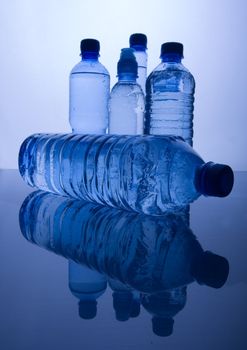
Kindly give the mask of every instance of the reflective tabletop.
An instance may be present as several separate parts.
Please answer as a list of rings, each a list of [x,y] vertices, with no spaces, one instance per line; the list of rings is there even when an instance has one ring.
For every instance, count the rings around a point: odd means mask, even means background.
[[[247,214],[247,172],[236,172],[233,192],[226,199],[201,197],[182,211],[170,213],[160,218],[119,211],[34,190],[24,183],[16,170],[0,170],[0,177],[0,261],[0,276],[1,280],[0,297],[1,308],[0,319],[0,349],[6,350],[19,349],[113,349],[227,349],[245,350],[247,346],[247,253]]]

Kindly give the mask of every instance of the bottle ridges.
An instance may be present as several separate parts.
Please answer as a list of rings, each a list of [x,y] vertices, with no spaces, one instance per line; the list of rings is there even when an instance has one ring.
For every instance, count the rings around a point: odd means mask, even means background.
[[[21,207],[19,218],[22,233],[27,240],[55,253],[87,266],[129,285],[138,290],[154,292],[176,285],[176,276],[172,275],[167,279],[163,280],[163,271],[165,267],[169,247],[174,245],[183,247],[183,242],[194,242],[195,238],[187,226],[187,214],[183,212],[178,212],[158,218],[125,211],[115,210],[83,201],[74,200],[42,191],[32,193],[26,198]],[[169,264],[174,263],[175,271],[177,264],[190,263],[192,252],[188,256],[188,261],[183,257],[179,260],[170,260]],[[192,281],[192,277],[185,274],[183,283]],[[181,276],[178,276],[178,283],[181,283]]]
[[[195,169],[203,163],[200,157],[184,142],[178,138],[165,136],[139,135],[134,136],[120,135],[90,135],[68,134],[36,134],[24,141],[19,154],[19,167],[21,175],[28,184],[43,190],[95,202],[106,205],[153,215],[159,215],[177,206],[187,205],[199,196],[194,183]]]

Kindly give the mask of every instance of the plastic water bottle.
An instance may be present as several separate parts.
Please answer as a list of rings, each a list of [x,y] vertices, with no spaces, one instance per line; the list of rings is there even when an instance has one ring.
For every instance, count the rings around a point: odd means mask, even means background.
[[[140,33],[136,33],[131,35],[129,39],[129,43],[131,48],[134,49],[134,54],[136,58],[138,66],[138,75],[137,82],[141,87],[143,91],[144,95],[146,90],[145,85],[146,85],[147,69],[147,51],[146,53],[147,47],[147,38],[145,34]]]
[[[70,74],[69,103],[69,118],[72,131],[76,133],[91,133],[100,134],[105,133],[108,126],[108,105],[110,90],[110,77],[108,71],[98,60],[100,47],[99,41],[92,39],[85,39],[81,41],[81,62],[76,65],[72,70]]]
[[[195,83],[193,76],[183,65],[181,61],[183,57],[183,46],[181,43],[169,42],[161,45],[161,58],[162,62],[158,65],[148,77],[146,85],[146,104],[145,127],[145,133],[156,135],[171,135],[180,136],[192,146],[193,130],[193,110]]]
[[[71,292],[75,297],[79,299],[79,316],[84,319],[92,319],[96,317],[97,311],[97,299],[106,291],[107,285],[107,280],[105,276],[96,271],[91,269],[84,265],[78,264],[72,260],[69,260],[69,288]]]
[[[118,321],[126,321],[130,319],[128,318],[138,317],[140,313],[140,293],[132,289],[132,288],[116,279],[108,279],[109,286],[113,291],[112,298],[113,296],[113,307],[115,311],[115,316]]]
[[[20,229],[26,239],[38,245],[97,271],[106,274],[108,278],[115,279],[138,291],[148,293],[156,293],[186,285],[195,281],[212,287],[219,288],[225,283],[230,268],[226,259],[202,249],[201,245],[186,224],[182,215],[178,212],[170,213],[160,217],[142,215],[132,212],[117,210],[83,201],[79,201],[45,192],[38,191],[33,193],[27,197],[20,210]]]
[[[148,311],[152,316],[152,327],[154,334],[164,337],[170,336],[173,332],[174,316],[184,308],[186,303],[187,297],[187,286],[183,286],[155,294],[143,294],[141,299],[143,308]]]
[[[201,195],[225,197],[229,194],[233,185],[233,173],[230,167],[226,165],[216,164],[211,162],[205,163],[193,149],[180,138],[166,136],[138,135],[134,136],[104,135],[42,134],[35,134],[26,139],[22,144],[19,154],[19,171],[25,182],[40,189],[91,201],[102,204],[154,215],[160,215],[173,207],[187,205]]]
[[[109,134],[127,134],[131,135],[136,134],[143,134],[143,133],[145,102],[144,95],[139,84],[136,83],[137,73],[137,63],[132,49],[126,48],[122,49],[120,59],[118,63],[118,81],[113,88],[111,92],[109,106]]]

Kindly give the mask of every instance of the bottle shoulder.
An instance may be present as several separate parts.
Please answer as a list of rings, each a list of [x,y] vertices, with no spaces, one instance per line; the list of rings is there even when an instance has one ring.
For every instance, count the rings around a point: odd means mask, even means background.
[[[148,78],[161,73],[162,72],[167,72],[176,71],[190,75],[193,77],[192,73],[181,63],[165,62],[161,62],[150,74]]]
[[[108,70],[103,66],[105,65],[101,64],[98,60],[82,60],[73,67],[70,73],[70,74],[83,73],[98,73],[106,75],[110,76]]]
[[[141,87],[138,83],[134,82],[126,82],[118,81],[113,87],[111,93],[111,95],[122,94],[126,95],[133,94],[143,95],[143,99],[144,97],[144,95]]]
[[[191,72],[181,63],[171,63],[161,62],[149,75],[147,79],[147,85],[159,81],[163,80],[170,79],[173,77],[180,80],[190,82],[191,86],[195,86],[195,80]]]

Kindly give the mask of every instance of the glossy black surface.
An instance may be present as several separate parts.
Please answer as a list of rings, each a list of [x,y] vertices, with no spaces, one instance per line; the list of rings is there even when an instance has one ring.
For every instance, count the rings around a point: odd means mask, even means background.
[[[235,186],[230,196],[226,198],[201,198],[190,207],[190,226],[204,250],[209,250],[226,258],[229,262],[230,272],[226,283],[221,289],[214,289],[194,282],[188,285],[187,290],[181,289],[172,294],[172,298],[177,300],[169,312],[174,314],[173,332],[170,336],[162,337],[155,334],[152,330],[152,318],[149,308],[150,300],[145,295],[141,308],[132,309],[132,317],[117,316],[128,321],[116,321],[116,311],[113,307],[113,290],[108,286],[98,297],[97,314],[95,318],[86,320],[79,316],[78,299],[71,292],[68,276],[68,260],[30,243],[21,234],[18,220],[19,210],[24,198],[33,190],[23,183],[17,171],[0,171],[0,211],[1,215],[0,250],[0,276],[1,280],[0,297],[1,308],[0,317],[0,349],[68,349],[72,348],[97,349],[210,349],[247,349],[246,329],[247,313],[247,240],[246,236],[247,230],[247,173],[237,173],[235,177]],[[170,300],[167,294],[159,297],[157,306],[160,313],[161,307],[160,299]],[[166,330],[168,336],[170,326],[168,321]],[[166,313],[168,307],[163,303]],[[153,327],[160,327],[155,323]]]

